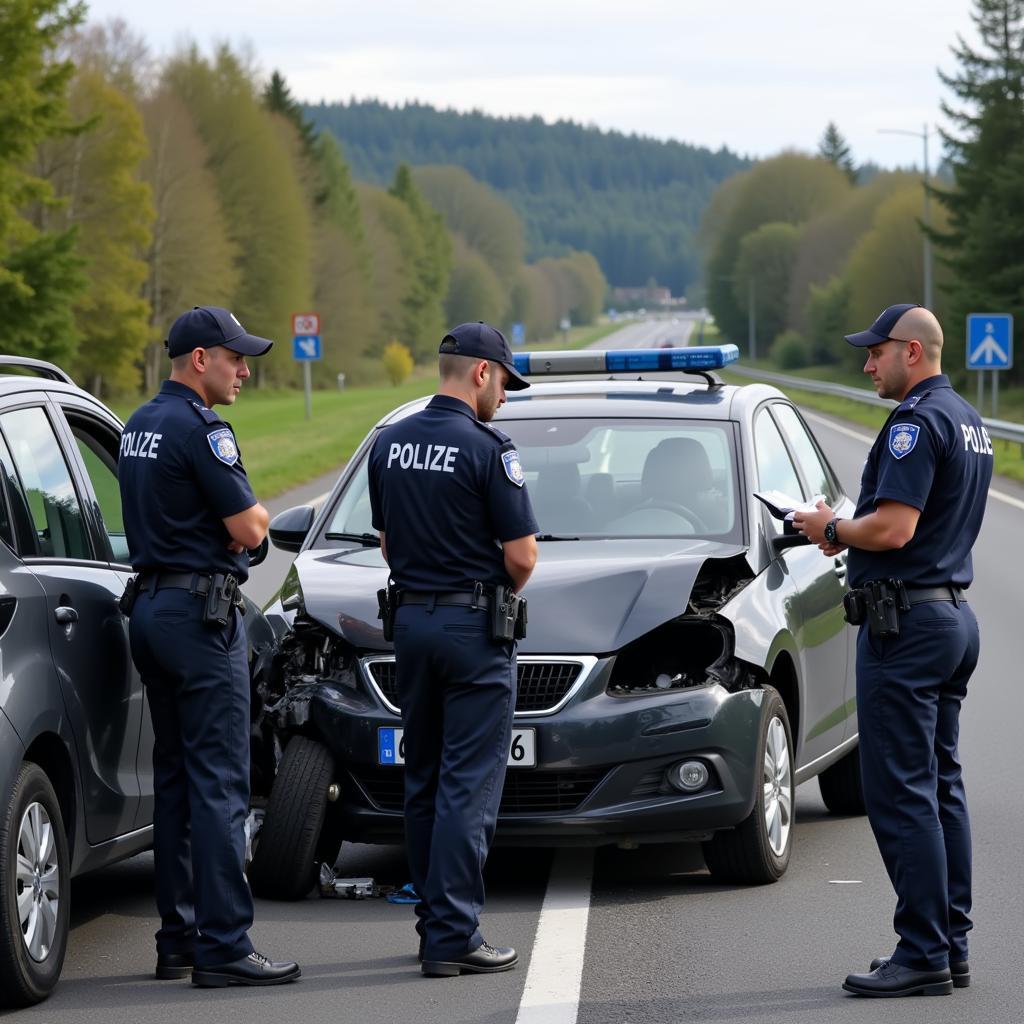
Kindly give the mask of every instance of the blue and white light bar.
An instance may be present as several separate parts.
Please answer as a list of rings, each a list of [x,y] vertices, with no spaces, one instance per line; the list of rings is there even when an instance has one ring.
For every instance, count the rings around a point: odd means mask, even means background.
[[[738,360],[739,355],[737,345],[727,345],[671,348],[611,350],[606,351],[592,350],[537,352],[519,352],[514,354],[514,366],[519,373],[527,376],[686,371],[702,371],[718,369]]]

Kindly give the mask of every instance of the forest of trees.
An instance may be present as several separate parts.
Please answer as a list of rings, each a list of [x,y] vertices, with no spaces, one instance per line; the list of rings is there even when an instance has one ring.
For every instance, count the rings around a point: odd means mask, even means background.
[[[342,144],[357,178],[381,184],[388,181],[396,164],[424,165],[455,164],[497,191],[515,208],[525,223],[528,258],[564,255],[571,249],[592,252],[608,280],[615,285],[645,285],[652,280],[682,295],[702,274],[694,237],[709,198],[721,182],[751,164],[725,148],[716,152],[674,141],[665,142],[564,122],[548,125],[540,118],[497,118],[480,112],[462,113],[415,103],[392,107],[376,101],[307,105],[304,112],[317,127],[328,129]]]
[[[340,371],[353,383],[384,378],[383,351],[397,341],[418,361],[433,360],[446,325],[483,318],[503,327],[522,321],[528,340],[552,336],[564,316],[582,325],[594,321],[608,285],[593,255],[566,248],[559,256],[526,263],[525,231],[520,217],[497,192],[452,165],[413,169],[397,161],[382,184],[356,182],[339,143],[308,120],[279,73],[265,80],[226,43],[209,56],[187,44],[162,61],[153,60],[146,42],[122,22],[84,26],[85,5],[64,0],[16,0],[0,7],[0,286],[0,350],[57,361],[97,395],[109,396],[153,388],[167,368],[162,342],[175,315],[194,304],[227,305],[253,333],[282,341],[256,366],[260,384],[292,384],[296,378],[289,341],[291,313],[313,309],[321,315],[324,358],[314,366],[314,380],[331,385]]]
[[[981,42],[976,50],[959,41],[952,51],[960,69],[941,76],[957,98],[943,109],[955,129],[943,135],[947,160],[942,174],[923,185],[920,174],[904,172],[857,173],[849,148],[835,124],[826,126],[817,156],[785,152],[727,180],[713,196],[705,214],[700,236],[706,259],[708,303],[724,335],[747,349],[749,304],[753,298],[759,355],[771,346],[776,361],[789,368],[842,361],[859,369],[863,355],[840,343],[843,334],[872,322],[882,308],[899,301],[924,301],[924,186],[931,196],[929,231],[936,246],[934,310],[945,327],[944,366],[956,376],[964,375],[965,316],[974,310],[1013,313],[1018,333],[1024,326],[1024,0],[974,0],[972,14]],[[1007,375],[1014,381],[1024,380],[1019,362]]]

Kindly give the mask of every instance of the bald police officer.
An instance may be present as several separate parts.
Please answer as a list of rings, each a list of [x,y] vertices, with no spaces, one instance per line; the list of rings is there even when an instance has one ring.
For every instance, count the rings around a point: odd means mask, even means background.
[[[857,702],[862,780],[869,820],[898,899],[893,926],[900,937],[893,955],[872,960],[870,973],[849,975],[842,988],[866,996],[942,995],[969,984],[967,933],[971,926],[971,837],[958,751],[959,711],[979,655],[979,627],[963,593],[973,580],[971,550],[981,527],[993,467],[992,444],[978,413],[954,391],[940,367],[943,333],[933,313],[915,304],[901,304],[887,308],[868,330],[846,337],[849,344],[868,350],[865,368],[880,396],[899,401],[868,454],[855,518],[838,520],[823,502],[814,513],[796,516],[796,526],[831,557],[849,547],[848,618],[860,624],[857,645]]]
[[[232,405],[249,373],[245,357],[264,355],[273,342],[248,334],[232,314],[220,307],[196,307],[175,319],[166,342],[173,370],[156,397],[138,409],[125,426],[119,457],[119,476],[126,533],[137,591],[129,616],[132,655],[146,689],[154,730],[154,843],[157,903],[162,925],[157,933],[157,979],[185,978],[191,970],[193,984],[205,987],[278,984],[300,977],[295,963],[274,963],[255,951],[247,933],[253,921],[253,902],[243,870],[249,791],[250,687],[246,639],[237,587],[248,578],[248,550],[261,545],[270,517],[251,492],[233,430],[211,408],[217,404]]]
[[[505,774],[516,695],[515,639],[493,639],[490,619],[498,585],[522,590],[535,564],[537,527],[516,450],[508,436],[488,424],[510,391],[530,386],[515,370],[510,349],[501,332],[482,322],[456,326],[440,343],[440,389],[425,409],[382,430],[369,457],[369,480],[373,521],[398,592],[393,639],[405,742],[405,828],[411,876],[421,900],[416,909],[423,975],[442,976],[510,970],[518,960],[514,949],[492,947],[481,938],[478,917],[484,901],[483,867],[494,831]]]

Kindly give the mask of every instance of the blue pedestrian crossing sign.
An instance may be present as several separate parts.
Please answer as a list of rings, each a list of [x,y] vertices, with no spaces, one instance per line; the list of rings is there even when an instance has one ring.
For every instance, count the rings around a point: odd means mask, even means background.
[[[293,358],[298,361],[315,361],[321,359],[321,339],[319,335],[299,335],[293,337]]]
[[[972,313],[967,316],[967,368],[974,370],[1004,370],[1012,367],[1013,345],[1013,318],[1011,314],[999,313]]]

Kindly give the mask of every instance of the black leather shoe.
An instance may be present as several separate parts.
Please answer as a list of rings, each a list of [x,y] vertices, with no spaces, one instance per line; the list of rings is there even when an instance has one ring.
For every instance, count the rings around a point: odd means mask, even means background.
[[[962,961],[950,961],[949,966],[950,971],[954,988],[965,988],[970,986],[970,970],[969,961],[964,960]],[[880,967],[890,959],[889,957],[879,957],[871,961],[869,969],[873,971]]]
[[[155,978],[159,980],[180,980],[186,978],[192,971],[194,964],[194,954],[190,952],[175,954],[158,954],[155,974]]]
[[[281,984],[298,979],[302,975],[299,966],[293,962],[274,962],[256,951],[233,962],[218,965],[194,968],[192,972],[192,984],[201,987],[225,987],[229,985],[263,986]]]
[[[856,995],[872,997],[898,997],[914,995],[924,995],[935,996],[952,994],[953,984],[949,969],[938,971],[920,971],[902,966],[888,959],[869,974],[849,974],[841,988]]]
[[[423,960],[421,969],[424,976],[433,977],[447,977],[456,976],[462,973],[496,973],[510,970],[516,966],[518,959],[516,951],[511,948],[495,948],[484,942],[478,948],[458,959],[449,961],[439,961]]]

